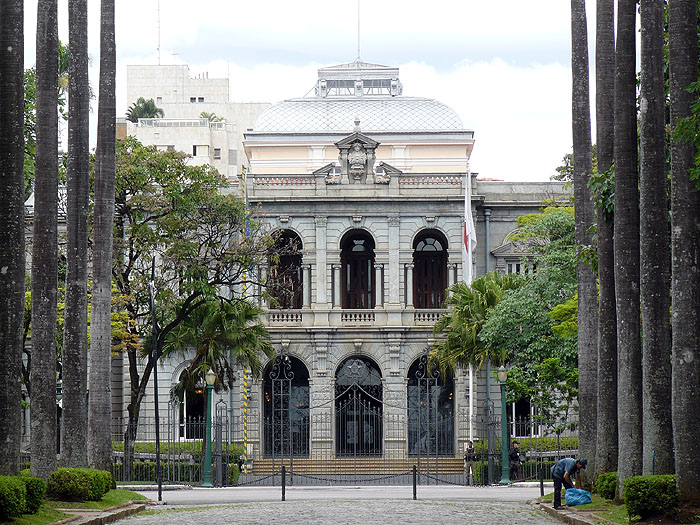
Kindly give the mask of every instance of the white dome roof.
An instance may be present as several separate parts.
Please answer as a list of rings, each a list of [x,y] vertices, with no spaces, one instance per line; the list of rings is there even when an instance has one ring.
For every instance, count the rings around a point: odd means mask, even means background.
[[[253,129],[254,132],[313,133],[349,133],[353,131],[355,119],[359,119],[361,132],[410,132],[453,131],[464,130],[462,121],[453,109],[435,100],[416,97],[367,97],[327,98],[313,97],[287,100],[276,104],[265,110],[258,118]]]

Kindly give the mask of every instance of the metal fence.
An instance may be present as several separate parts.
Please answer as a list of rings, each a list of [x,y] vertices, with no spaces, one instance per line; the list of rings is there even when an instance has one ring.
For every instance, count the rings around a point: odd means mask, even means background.
[[[502,431],[500,418],[485,408],[483,415],[470,419],[464,411],[445,417],[428,410],[424,425],[411,419],[419,416],[408,410],[398,413],[389,406],[361,406],[359,399],[355,404],[341,403],[338,409],[285,419],[284,412],[268,417],[248,416],[247,424],[249,440],[244,442],[243,422],[240,417],[230,418],[226,403],[218,402],[212,422],[212,478],[215,485],[280,485],[284,465],[287,485],[392,484],[411,485],[413,466],[417,471],[419,484],[487,485],[501,481]],[[520,441],[519,461],[507,465],[511,482],[550,478],[550,466],[561,457],[576,455],[578,446],[576,422],[540,421],[535,417],[508,422],[509,450],[514,440]],[[205,421],[201,419],[180,420],[180,408],[175,400],[160,423],[162,480],[166,483],[199,484],[203,476]],[[124,475],[123,439],[126,421],[114,420],[115,463],[113,472],[119,482],[156,482],[155,423],[153,418],[141,417],[139,423],[132,473],[128,480]],[[473,462],[465,463],[463,453],[465,445],[470,436],[475,448]],[[247,462],[243,465],[244,452]]]

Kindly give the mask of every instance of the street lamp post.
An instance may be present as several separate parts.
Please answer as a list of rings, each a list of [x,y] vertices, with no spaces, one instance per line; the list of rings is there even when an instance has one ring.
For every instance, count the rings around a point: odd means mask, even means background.
[[[207,412],[206,410],[205,447],[204,470],[202,487],[212,487],[212,474],[211,470],[212,462],[211,429],[212,390],[216,379],[216,375],[212,369],[210,368],[205,375],[206,387],[207,395],[206,400]]]
[[[507,414],[506,393],[507,369],[502,365],[498,370],[498,379],[500,383],[501,391],[502,419],[501,423],[502,429],[502,443],[501,447],[502,451],[502,472],[500,484],[505,485],[510,484],[509,474],[508,453],[508,435]]]

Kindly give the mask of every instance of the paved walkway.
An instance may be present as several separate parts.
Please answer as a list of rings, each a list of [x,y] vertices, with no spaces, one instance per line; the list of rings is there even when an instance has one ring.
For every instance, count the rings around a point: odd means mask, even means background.
[[[170,491],[163,493],[164,504],[141,514],[118,522],[125,525],[152,524],[184,525],[192,523],[229,524],[234,521],[249,524],[349,524],[376,525],[389,523],[398,525],[417,524],[510,524],[514,525],[557,524],[557,520],[543,512],[531,502],[539,496],[539,487],[484,487],[418,486],[416,502],[412,498],[412,486],[347,486],[343,487],[291,487],[286,490],[286,501],[281,502],[281,489],[277,487],[251,487]],[[138,491],[152,499],[157,499],[157,493],[149,491]]]

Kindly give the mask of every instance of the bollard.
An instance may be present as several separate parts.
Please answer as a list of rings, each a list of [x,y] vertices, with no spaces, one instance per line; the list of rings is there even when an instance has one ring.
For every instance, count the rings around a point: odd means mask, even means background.
[[[412,471],[413,477],[413,500],[417,500],[417,470],[416,465],[413,465]]]
[[[286,468],[283,464],[282,466],[282,470],[281,474],[282,482],[281,480],[282,492],[282,501],[285,501],[286,483]]]
[[[539,472],[540,484],[540,490],[541,496],[544,496],[544,467],[540,466]]]

